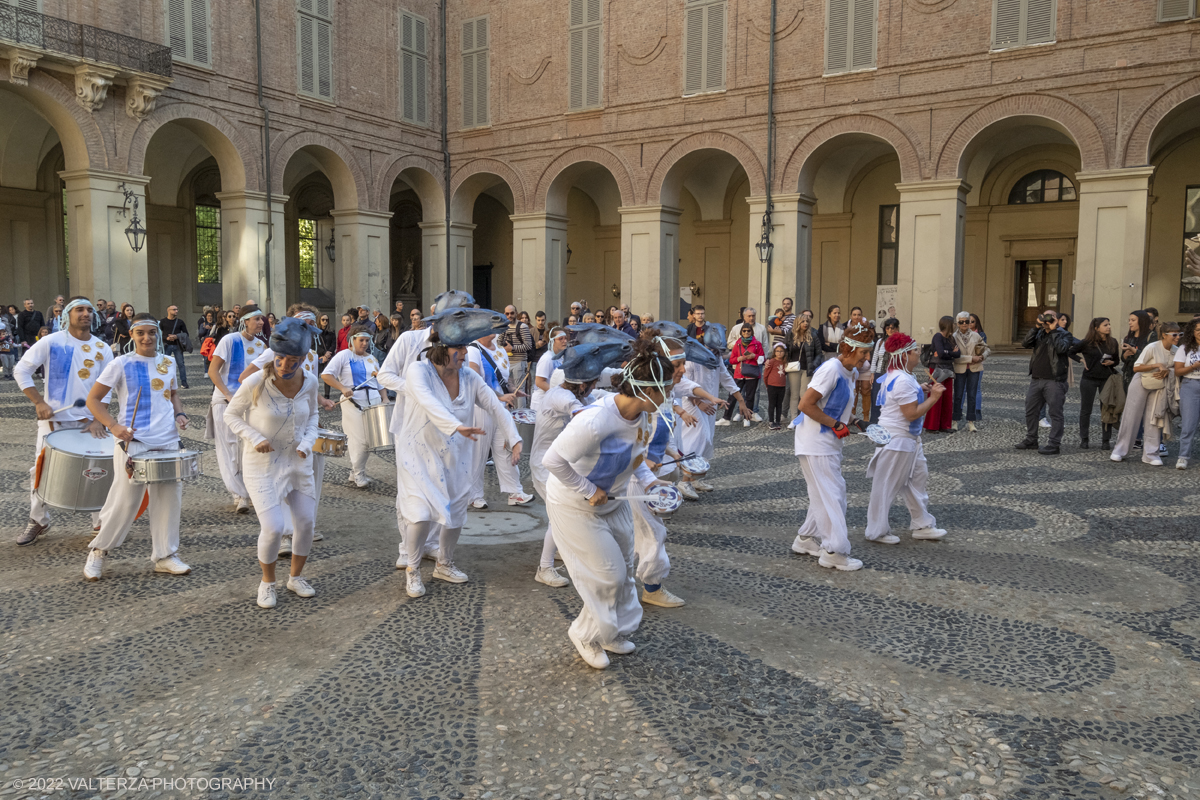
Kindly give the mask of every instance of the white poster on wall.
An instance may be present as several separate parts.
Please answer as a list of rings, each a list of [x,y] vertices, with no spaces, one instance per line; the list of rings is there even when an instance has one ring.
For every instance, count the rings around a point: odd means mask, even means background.
[[[680,306],[678,319],[682,320],[687,318],[692,306],[693,300],[692,289],[688,286],[679,286],[679,292]]]
[[[898,285],[878,285],[877,290],[877,296],[875,320],[877,329],[882,331],[883,321],[890,317],[897,317]]]

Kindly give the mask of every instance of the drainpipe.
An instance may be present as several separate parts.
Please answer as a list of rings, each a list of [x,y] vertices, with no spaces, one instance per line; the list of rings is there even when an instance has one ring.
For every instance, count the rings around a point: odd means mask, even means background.
[[[467,288],[450,286],[451,280],[451,208],[450,204],[451,168],[451,161],[448,143],[448,113],[447,38],[447,0],[443,0],[440,4],[441,27],[440,46],[441,92],[441,142],[443,161],[443,186],[445,215],[444,220],[446,237],[445,264],[447,275],[447,288]]]
[[[270,146],[270,114],[263,97],[263,83],[261,19],[260,8],[261,0],[255,0],[257,75],[257,102],[264,115],[264,125],[262,137],[262,143],[265,173],[268,232],[264,256],[264,274],[266,283],[264,308],[270,312],[272,305],[271,250],[273,238],[272,181]]]
[[[768,95],[767,116],[768,133],[767,152],[766,191],[766,220],[770,220],[773,207],[771,196],[773,179],[775,126],[773,103],[775,76],[775,43],[777,0],[771,0],[769,39]],[[770,314],[771,302],[770,298],[772,273],[773,249],[772,254],[768,257],[766,265],[766,284],[764,288],[765,306],[762,312],[765,316]],[[770,229],[766,232],[770,235]]]

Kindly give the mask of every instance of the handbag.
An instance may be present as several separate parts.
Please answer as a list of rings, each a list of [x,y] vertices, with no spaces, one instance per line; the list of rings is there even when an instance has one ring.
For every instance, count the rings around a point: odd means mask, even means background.
[[[743,362],[740,367],[741,375],[743,379],[753,379],[761,377],[761,365],[754,362]]]
[[[787,373],[797,373],[801,371],[800,363],[797,359],[797,361],[788,361],[783,372]]]
[[[935,352],[933,345],[931,343],[922,345],[921,350],[920,361],[922,365],[928,368],[933,360]]]

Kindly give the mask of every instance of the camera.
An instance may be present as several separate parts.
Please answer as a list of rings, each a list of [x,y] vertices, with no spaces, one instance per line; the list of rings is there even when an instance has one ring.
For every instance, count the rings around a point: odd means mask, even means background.
[[[1045,313],[1038,317],[1039,321],[1043,323],[1052,323],[1057,320],[1057,316],[1053,313]]]

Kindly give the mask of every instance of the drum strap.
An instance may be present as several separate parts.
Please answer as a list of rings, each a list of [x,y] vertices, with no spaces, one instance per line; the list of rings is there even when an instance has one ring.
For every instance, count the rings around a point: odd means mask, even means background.
[[[135,517],[135,523],[139,517],[148,509],[149,499],[148,488],[144,495],[138,511]]]
[[[34,483],[34,487],[35,491],[39,487],[45,455],[45,446],[43,449],[39,451],[36,461]]]

